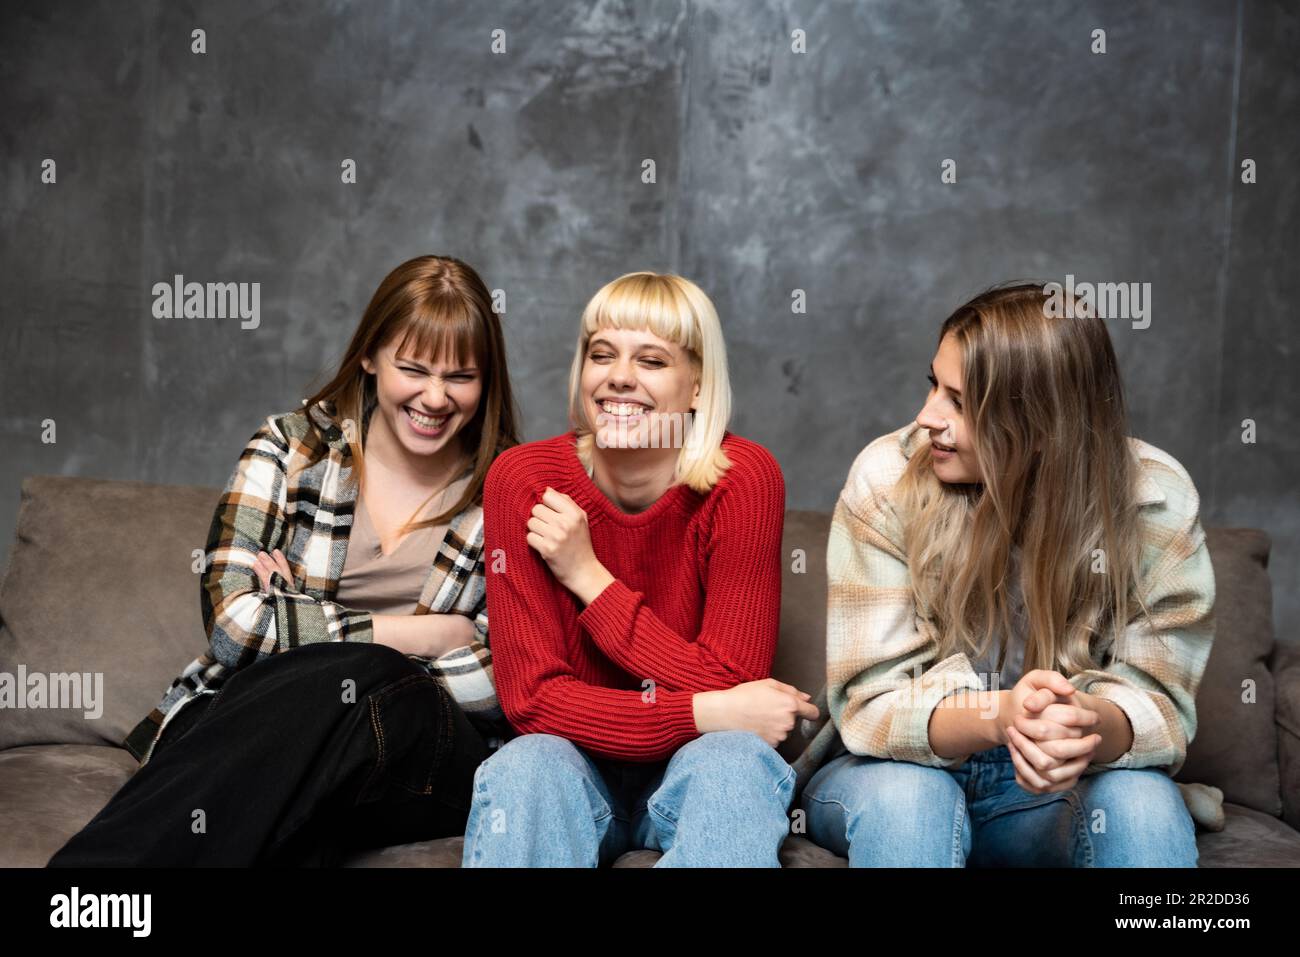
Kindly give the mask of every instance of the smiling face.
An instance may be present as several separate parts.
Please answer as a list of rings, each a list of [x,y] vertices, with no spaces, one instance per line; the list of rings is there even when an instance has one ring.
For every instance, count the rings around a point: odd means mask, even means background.
[[[699,394],[698,376],[688,352],[676,343],[665,340],[647,330],[604,328],[591,335],[584,355],[580,385],[588,420],[593,424],[597,448],[650,447],[651,417],[689,413],[694,410]],[[663,425],[661,418],[661,434],[674,434]]]
[[[455,437],[475,416],[482,394],[482,376],[471,360],[466,366],[446,355],[434,361],[396,355],[398,342],[396,338],[377,352],[373,360],[369,357],[362,358],[362,365],[366,372],[375,374],[378,405],[370,429],[381,423],[403,451],[412,456],[437,456],[443,453],[458,454],[459,450],[451,445]]]
[[[930,374],[931,387],[925,404],[915,420],[929,435],[934,473],[942,481],[953,484],[967,484],[981,481],[981,475],[974,449],[973,438],[964,415],[965,401],[963,397],[963,358],[961,348],[952,333],[944,336],[932,361]]]

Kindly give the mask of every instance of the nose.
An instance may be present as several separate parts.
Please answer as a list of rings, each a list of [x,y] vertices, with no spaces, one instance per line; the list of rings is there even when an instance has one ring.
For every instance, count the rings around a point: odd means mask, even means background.
[[[446,388],[444,383],[435,376],[431,376],[423,395],[425,404],[430,411],[437,412],[445,411],[448,405]]]
[[[629,358],[620,358],[610,366],[608,380],[611,386],[618,389],[635,388],[636,383],[634,362]]]
[[[940,432],[946,429],[947,425],[945,419],[934,410],[931,401],[927,401],[915,420],[919,426],[931,431]]]

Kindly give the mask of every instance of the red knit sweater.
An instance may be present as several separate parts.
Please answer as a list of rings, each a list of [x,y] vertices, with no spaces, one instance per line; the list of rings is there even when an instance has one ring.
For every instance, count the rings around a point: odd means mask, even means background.
[[[692,694],[769,677],[776,646],[780,611],[781,549],[785,494],[783,477],[774,456],[758,444],[727,432],[722,445],[733,465],[707,496],[676,484],[644,512],[628,515],[611,502],[586,474],[576,453],[574,432],[508,449],[495,460],[484,485],[485,554],[490,640],[498,698],[509,721],[520,732],[560,735],[596,756],[644,762],[662,760],[696,736]],[[587,608],[553,576],[542,557],[526,542],[527,521],[547,486],[569,495],[586,512],[594,553],[615,579]]]

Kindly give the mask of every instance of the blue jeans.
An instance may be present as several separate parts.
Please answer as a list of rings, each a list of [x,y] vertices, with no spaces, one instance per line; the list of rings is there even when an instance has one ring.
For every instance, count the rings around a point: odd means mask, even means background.
[[[709,866],[778,867],[778,851],[789,830],[788,809],[793,796],[795,770],[756,734],[742,731],[709,732],[685,744],[669,760],[644,764],[597,759],[564,738],[549,734],[526,734],[512,740],[477,768],[462,860],[463,867],[537,866],[592,867],[609,864],[626,851],[644,848],[664,852],[655,866]]]
[[[955,769],[934,768],[912,763],[845,754],[826,763],[809,782],[801,798],[809,839],[848,858],[852,867],[1071,867],[1196,867],[1197,857],[1194,827],[1175,782],[1157,769],[1116,769],[1083,776],[1070,791],[1035,795],[1018,787],[1008,749],[1003,746],[978,753]]]

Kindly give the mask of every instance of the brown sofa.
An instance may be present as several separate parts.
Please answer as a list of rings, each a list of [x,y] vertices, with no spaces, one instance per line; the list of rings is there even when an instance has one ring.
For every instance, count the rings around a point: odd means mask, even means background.
[[[160,696],[176,673],[204,647],[195,552],[201,554],[218,489],[40,476],[25,480],[15,540],[0,594],[0,674],[103,673],[102,716],[87,719],[84,710],[4,707],[0,712],[0,867],[40,866],[101,808],[138,766],[119,742]],[[1298,866],[1300,857],[1300,646],[1274,646],[1271,624],[1271,592],[1267,569],[1269,538],[1259,529],[1209,529],[1218,593],[1216,642],[1198,700],[1200,727],[1178,780],[1215,785],[1225,793],[1226,826],[1220,832],[1198,832],[1201,866]],[[787,559],[802,548],[807,571],[786,570],[780,645],[774,675],[809,691],[824,687],[825,594],[823,560],[829,516],[821,512],[788,512],[784,548]],[[367,851],[348,862],[353,866],[459,866],[461,837]],[[791,836],[780,854],[786,866],[845,866],[845,860],[801,837]],[[817,728],[804,724],[780,749],[792,761]],[[625,853],[615,866],[647,866],[658,857],[655,851]]]

